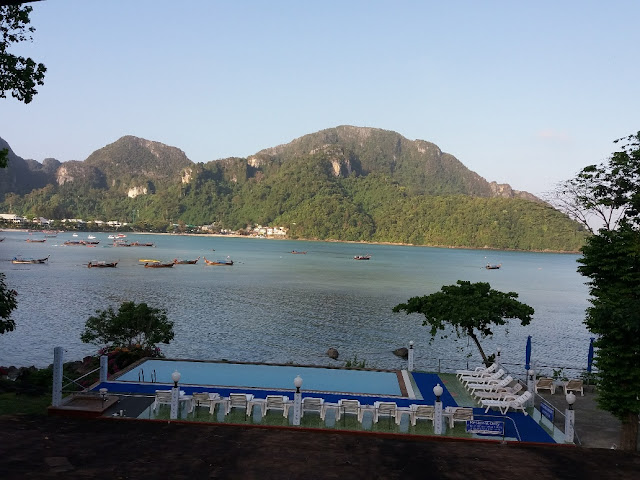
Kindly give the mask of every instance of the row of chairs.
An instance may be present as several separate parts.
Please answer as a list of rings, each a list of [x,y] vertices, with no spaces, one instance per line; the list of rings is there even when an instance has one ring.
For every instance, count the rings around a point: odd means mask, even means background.
[[[414,427],[418,420],[429,420],[433,422],[435,413],[433,405],[426,405],[412,404],[408,407],[398,407],[395,402],[376,401],[372,406],[362,404],[356,399],[341,399],[336,403],[326,402],[323,398],[311,397],[303,397],[302,402],[301,416],[310,412],[318,413],[321,419],[325,419],[327,410],[336,409],[335,420],[339,421],[343,415],[354,415],[361,424],[365,411],[371,411],[373,415],[373,423],[377,423],[381,418],[386,417],[393,418],[396,424],[400,424],[403,413],[409,414],[411,423]],[[256,399],[253,394],[239,393],[230,393],[228,397],[222,397],[217,393],[201,392],[188,396],[184,395],[180,397],[189,402],[188,412],[199,407],[207,407],[212,415],[217,405],[223,406],[225,416],[234,408],[241,408],[246,410],[246,415],[251,417],[254,407],[260,407],[262,418],[271,410],[281,410],[284,417],[288,417],[289,411],[293,404],[289,397],[281,395],[267,395],[265,399]],[[473,408],[447,407],[445,414],[449,421],[450,428],[454,427],[455,422],[473,420]],[[157,390],[153,408],[154,412],[160,404],[171,404],[171,390]]]

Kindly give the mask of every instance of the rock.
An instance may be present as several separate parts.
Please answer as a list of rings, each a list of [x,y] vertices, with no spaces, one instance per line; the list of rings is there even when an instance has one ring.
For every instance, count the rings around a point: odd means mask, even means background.
[[[327,356],[331,358],[332,359],[337,360],[339,356],[339,352],[334,348],[329,348],[327,351]]]
[[[408,349],[404,347],[402,347],[393,351],[393,354],[404,359],[408,359]]]

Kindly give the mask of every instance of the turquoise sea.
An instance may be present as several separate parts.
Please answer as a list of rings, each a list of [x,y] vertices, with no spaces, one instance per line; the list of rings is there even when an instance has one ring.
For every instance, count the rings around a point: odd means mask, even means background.
[[[323,242],[217,237],[127,234],[126,241],[153,242],[155,247],[112,247],[106,233],[94,233],[100,243],[96,248],[63,245],[65,240],[86,240],[88,234],[63,233],[42,243],[26,243],[27,232],[4,231],[5,242],[0,243],[0,270],[6,274],[8,285],[18,291],[19,306],[13,314],[18,329],[0,336],[0,365],[45,366],[52,362],[54,346],[64,346],[67,361],[95,353],[96,347],[82,343],[79,338],[86,319],[100,309],[119,306],[124,301],[146,302],[151,306],[165,308],[175,324],[176,339],[169,345],[160,345],[168,357],[325,365],[339,365],[355,356],[373,368],[399,368],[407,364],[390,352],[415,341],[417,368],[449,370],[480,362],[474,345],[465,340],[455,341],[439,338],[431,342],[420,315],[393,314],[391,308],[413,296],[431,293],[457,280],[488,281],[494,289],[518,292],[520,300],[535,308],[534,321],[526,328],[513,323],[482,343],[488,353],[500,347],[504,363],[523,364],[527,334],[533,336],[533,365],[585,368],[590,334],[582,323],[589,299],[585,279],[576,272],[578,255]],[[161,260],[193,259],[199,256],[214,259],[234,259],[233,267],[206,266],[201,258],[197,265],[179,265],[165,269],[146,269],[138,262],[141,258]],[[48,265],[14,265],[9,261],[16,255],[39,258],[51,255]],[[86,268],[91,260],[119,262],[116,269]],[[325,353],[332,346],[340,351],[339,361],[330,360]],[[353,255],[371,254],[371,261],[354,261]],[[500,270],[485,270],[486,262],[503,264]],[[291,255],[291,250],[308,252],[304,255]]]

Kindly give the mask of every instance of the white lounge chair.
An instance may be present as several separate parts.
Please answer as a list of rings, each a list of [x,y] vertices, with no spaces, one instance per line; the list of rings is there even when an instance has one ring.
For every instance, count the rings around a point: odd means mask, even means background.
[[[524,405],[532,396],[531,392],[527,391],[516,397],[507,397],[501,400],[482,400],[481,403],[484,408],[485,406],[485,414],[493,407],[498,408],[503,415],[506,414],[509,409],[520,410],[526,415],[527,415]]]
[[[269,410],[283,410],[283,417],[288,417],[289,408],[291,404],[289,399],[287,396],[277,395],[267,395],[264,403],[261,404],[262,408],[262,416],[265,416]]]
[[[552,378],[544,377],[542,377],[537,379],[535,386],[535,393],[537,393],[541,390],[548,390],[552,393],[550,394],[555,394],[555,386]]]
[[[411,425],[414,426],[416,425],[418,419],[431,420],[433,423],[434,419],[435,409],[433,405],[424,405],[410,404],[410,417]]]
[[[212,401],[220,399],[220,395],[218,393],[202,392],[194,392],[192,396],[192,401],[195,407],[206,407],[211,408]]]
[[[494,373],[498,368],[498,363],[494,363],[488,367],[484,366],[477,367],[473,370],[456,370],[456,375],[458,379],[464,376],[480,376]]]
[[[465,422],[473,419],[473,408],[465,407],[448,407],[444,410],[449,420],[449,426],[452,430],[455,426],[455,422]]]
[[[400,422],[401,416],[397,415],[398,411],[397,403],[393,402],[376,401],[374,402],[373,423],[378,423],[380,416],[385,416],[392,417],[397,424],[401,423]]]
[[[507,386],[503,387],[499,387],[494,390],[489,391],[485,390],[479,390],[474,392],[474,397],[479,401],[483,399],[500,399],[508,395],[514,396],[523,389],[522,383],[517,383],[512,387]]]
[[[232,408],[242,408],[246,409],[247,417],[250,413],[250,410],[248,408],[248,403],[253,400],[254,394],[236,393],[230,393],[227,401],[225,414],[229,414]]]
[[[304,397],[302,400],[302,404],[301,417],[304,416],[305,412],[316,412],[320,414],[321,421],[325,419],[325,414],[324,399],[320,398],[312,397]]]
[[[475,376],[464,376],[460,378],[461,383],[465,386],[470,383],[485,383],[492,380],[498,380],[504,376],[505,372],[502,368],[496,372],[489,375]]]
[[[151,409],[155,412],[159,406],[163,404],[167,405],[171,405],[171,401],[172,391],[170,390],[156,390],[155,395],[155,399]]]
[[[360,404],[359,400],[347,399],[340,399],[338,402],[338,406],[336,416],[336,421],[339,421],[342,415],[349,414],[356,414],[358,422],[362,422],[363,415],[363,411]]]
[[[580,392],[581,396],[584,396],[584,387],[583,382],[582,380],[572,379],[563,384],[564,389],[566,394],[572,391],[575,392]]]
[[[507,375],[504,379],[498,380],[490,379],[483,383],[477,383],[467,384],[467,388],[472,395],[477,391],[493,391],[499,388],[503,388],[509,385],[513,381],[513,377]]]

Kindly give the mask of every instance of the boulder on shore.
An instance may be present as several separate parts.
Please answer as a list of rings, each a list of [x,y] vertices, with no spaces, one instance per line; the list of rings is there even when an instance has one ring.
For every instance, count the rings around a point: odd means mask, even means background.
[[[339,356],[339,353],[337,349],[333,348],[329,348],[327,351],[327,356],[334,360],[337,360]]]
[[[408,359],[408,349],[404,347],[402,347],[393,351],[393,354],[404,359]]]

